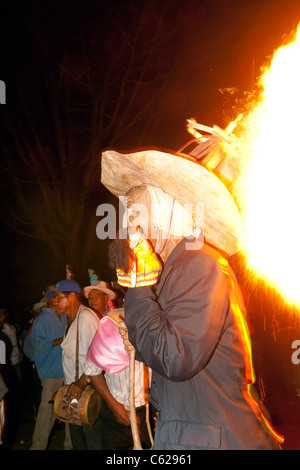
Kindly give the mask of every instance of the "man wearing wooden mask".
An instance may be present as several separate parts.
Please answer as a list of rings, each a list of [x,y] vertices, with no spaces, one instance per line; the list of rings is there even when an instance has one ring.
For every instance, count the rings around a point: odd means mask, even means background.
[[[205,206],[204,223],[204,235],[208,235],[208,242],[219,248],[223,253],[208,245],[203,236],[190,220],[190,228],[180,237],[173,228],[181,225],[184,211],[175,210],[175,203],[182,204],[195,187],[197,201],[205,200],[212,186],[218,184],[214,175],[199,171],[199,164],[184,161],[178,156],[161,154],[158,159],[151,153],[142,155],[122,155],[123,169],[118,164],[119,180],[114,173],[115,194],[119,196],[123,190],[127,197],[128,223],[136,225],[136,213],[130,214],[131,206],[146,205],[149,214],[158,214],[157,220],[151,220],[147,228],[155,223],[157,231],[146,232],[145,220],[139,218],[138,225],[143,227],[144,235],[149,236],[153,246],[164,264],[162,273],[156,286],[129,287],[125,299],[125,320],[128,330],[129,342],[125,333],[124,340],[129,351],[133,346],[136,350],[136,358],[152,368],[151,402],[158,411],[154,443],[154,450],[229,449],[280,449],[281,437],[277,434],[263,414],[255,398],[255,390],[253,386],[255,379],[251,354],[251,344],[244,314],[238,303],[238,288],[234,274],[226,258],[239,246],[230,237],[238,233],[237,224],[233,222],[236,213],[221,213],[222,195],[211,195]],[[113,183],[107,172],[107,163],[113,166],[118,163],[118,154],[104,152],[102,162],[102,181],[113,193]],[[174,205],[169,205],[169,213],[161,204],[166,194],[175,200]],[[160,171],[165,171],[169,178],[162,179]],[[130,173],[125,176],[127,157]],[[133,182],[134,165],[138,170]],[[219,213],[222,221],[218,220]]]

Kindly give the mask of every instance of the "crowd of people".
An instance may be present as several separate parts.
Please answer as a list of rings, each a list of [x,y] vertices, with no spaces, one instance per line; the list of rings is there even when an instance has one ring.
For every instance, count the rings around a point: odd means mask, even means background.
[[[127,211],[124,216],[125,236],[118,236],[111,244],[109,250],[110,267],[115,269],[119,285],[126,287],[123,310],[124,314],[120,322],[113,322],[110,310],[116,298],[114,290],[104,282],[92,282],[84,289],[72,278],[64,279],[45,289],[40,312],[36,314],[32,326],[25,339],[23,351],[30,359],[41,389],[31,449],[46,449],[55,418],[53,404],[57,391],[64,382],[68,387],[68,395],[78,402],[90,383],[100,395],[103,401],[95,425],[66,423],[64,448],[78,450],[128,450],[136,448],[135,419],[141,448],[159,450],[280,450],[284,438],[272,427],[267,409],[263,406],[255,386],[255,379],[246,310],[235,274],[229,263],[230,254],[223,250],[217,250],[211,240],[205,238],[202,227],[196,225],[192,214],[185,210],[183,203],[189,203],[190,189],[183,193],[187,199],[180,204],[175,198],[168,179],[163,179],[160,185],[154,185],[151,170],[143,166],[140,184],[130,182],[125,164],[118,171],[120,194],[126,194]],[[11,400],[17,400],[16,395],[5,399],[18,388],[7,380],[5,367],[0,368],[4,371],[0,397],[8,402],[8,424],[2,431],[2,446],[7,445],[9,424],[18,420],[11,413],[16,413],[18,408],[9,406]],[[17,382],[20,357],[18,345],[12,339],[10,357],[14,359],[11,369]],[[198,198],[204,197],[209,185],[214,183],[212,173],[207,173]],[[220,201],[217,197],[211,204],[209,223],[221,212],[215,210]],[[1,335],[5,335],[6,316],[2,315]],[[194,176],[191,170],[181,182],[182,187],[187,186],[187,175]],[[178,187],[181,172],[176,170],[175,181]],[[112,189],[114,182],[104,180],[104,184]],[[149,400],[153,416],[154,420],[149,420]],[[154,440],[152,434],[150,422],[155,423]],[[135,394],[132,401],[131,392],[133,382]],[[13,331],[6,325],[7,336]],[[133,357],[136,367],[130,368]],[[117,163],[109,160],[109,166]]]
[[[253,386],[254,376],[250,344],[247,340],[246,313],[243,309],[236,279],[227,261],[215,250],[205,244],[203,238],[176,239],[171,236],[166,240],[158,256],[151,247],[156,243],[142,235],[144,247],[135,251],[138,272],[133,273],[135,278],[139,276],[139,287],[132,285],[125,290],[125,299],[119,299],[109,283],[95,282],[83,288],[74,279],[64,279],[45,288],[42,300],[33,306],[33,317],[28,331],[20,332],[10,323],[8,311],[0,308],[0,339],[5,345],[6,361],[0,361],[0,450],[10,449],[15,441],[22,405],[22,362],[26,357],[34,390],[35,424],[30,450],[46,450],[56,418],[53,405],[56,394],[63,384],[69,385],[68,394],[78,400],[89,383],[102,397],[101,409],[94,425],[65,423],[64,450],[130,450],[135,447],[130,411],[130,379],[129,356],[131,351],[135,351],[134,404],[140,442],[143,449],[181,450],[188,449],[281,449],[282,438],[270,425],[268,412],[263,408]],[[110,267],[115,267],[120,285],[124,282],[123,248],[124,240],[116,240],[110,245]],[[125,316],[120,324],[110,321],[110,311],[125,305]],[[142,187],[130,195],[135,204],[145,192],[147,188]],[[156,271],[153,277],[153,259],[157,256]],[[126,286],[132,274],[128,264]],[[149,401],[151,415],[149,431]]]
[[[116,449],[129,450],[133,448],[133,440],[129,417],[128,389],[129,385],[129,361],[122,367],[122,371],[112,375],[94,353],[90,363],[86,360],[92,341],[98,345],[101,332],[101,321],[105,321],[108,312],[121,305],[123,300],[121,291],[115,292],[107,282],[99,281],[83,288],[74,279],[64,279],[44,289],[42,300],[33,305],[31,323],[24,331],[18,331],[8,320],[8,312],[4,309],[0,310],[0,339],[5,341],[5,360],[1,361],[0,378],[0,450],[11,449],[15,442],[17,429],[20,421],[22,401],[22,379],[30,384],[35,424],[30,446],[30,450],[46,450],[56,420],[53,403],[57,392],[63,384],[69,385],[69,394],[75,398],[80,398],[82,392],[90,381],[88,376],[93,374],[93,385],[102,397],[101,409],[94,425],[80,425],[64,422],[65,431],[64,450],[107,450]],[[149,384],[145,380],[147,368],[137,362],[136,371],[136,398],[137,414],[141,422],[142,443],[147,447],[151,446],[145,424],[145,407],[149,393]],[[119,346],[128,358],[117,326],[109,322],[110,328],[118,339]],[[107,362],[119,360],[110,346],[106,344]]]

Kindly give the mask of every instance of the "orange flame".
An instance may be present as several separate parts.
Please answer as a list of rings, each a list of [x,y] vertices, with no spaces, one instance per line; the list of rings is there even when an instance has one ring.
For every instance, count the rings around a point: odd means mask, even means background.
[[[300,147],[299,143],[300,127],[300,23],[289,45],[281,46],[274,54],[270,67],[265,69],[259,80],[262,91],[252,110],[244,119],[242,135],[238,136],[242,139],[243,153],[247,161],[247,170],[237,183],[236,188],[246,229],[246,237],[244,250],[249,267],[256,274],[281,293],[282,297],[291,305],[300,306]]]

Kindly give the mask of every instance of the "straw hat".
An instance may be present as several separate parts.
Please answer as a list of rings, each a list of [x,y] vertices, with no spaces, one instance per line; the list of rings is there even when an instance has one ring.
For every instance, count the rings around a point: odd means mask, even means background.
[[[101,181],[106,188],[117,197],[124,196],[128,190],[145,183],[160,188],[174,198],[181,204],[191,204],[195,206],[199,204],[204,204],[204,236],[207,242],[229,255],[233,255],[241,248],[244,235],[244,229],[241,215],[233,198],[224,184],[219,180],[217,176],[190,157],[180,154],[162,151],[158,149],[146,149],[129,153],[123,153],[112,150],[107,150],[102,153],[101,174]]]
[[[88,286],[84,288],[84,294],[87,299],[91,290],[98,290],[108,295],[109,299],[112,300],[116,298],[117,294],[109,288],[109,284],[107,282],[103,281],[102,281],[97,284]]]

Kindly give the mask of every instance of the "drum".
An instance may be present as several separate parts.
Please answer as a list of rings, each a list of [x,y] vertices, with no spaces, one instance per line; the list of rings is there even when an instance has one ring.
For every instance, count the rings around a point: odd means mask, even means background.
[[[69,386],[64,384],[57,392],[54,402],[54,414],[57,419],[61,421],[79,425],[94,425],[98,419],[98,417],[101,405],[101,397],[97,391],[90,385],[89,385],[84,389],[80,398],[78,401],[73,397],[67,397]]]

